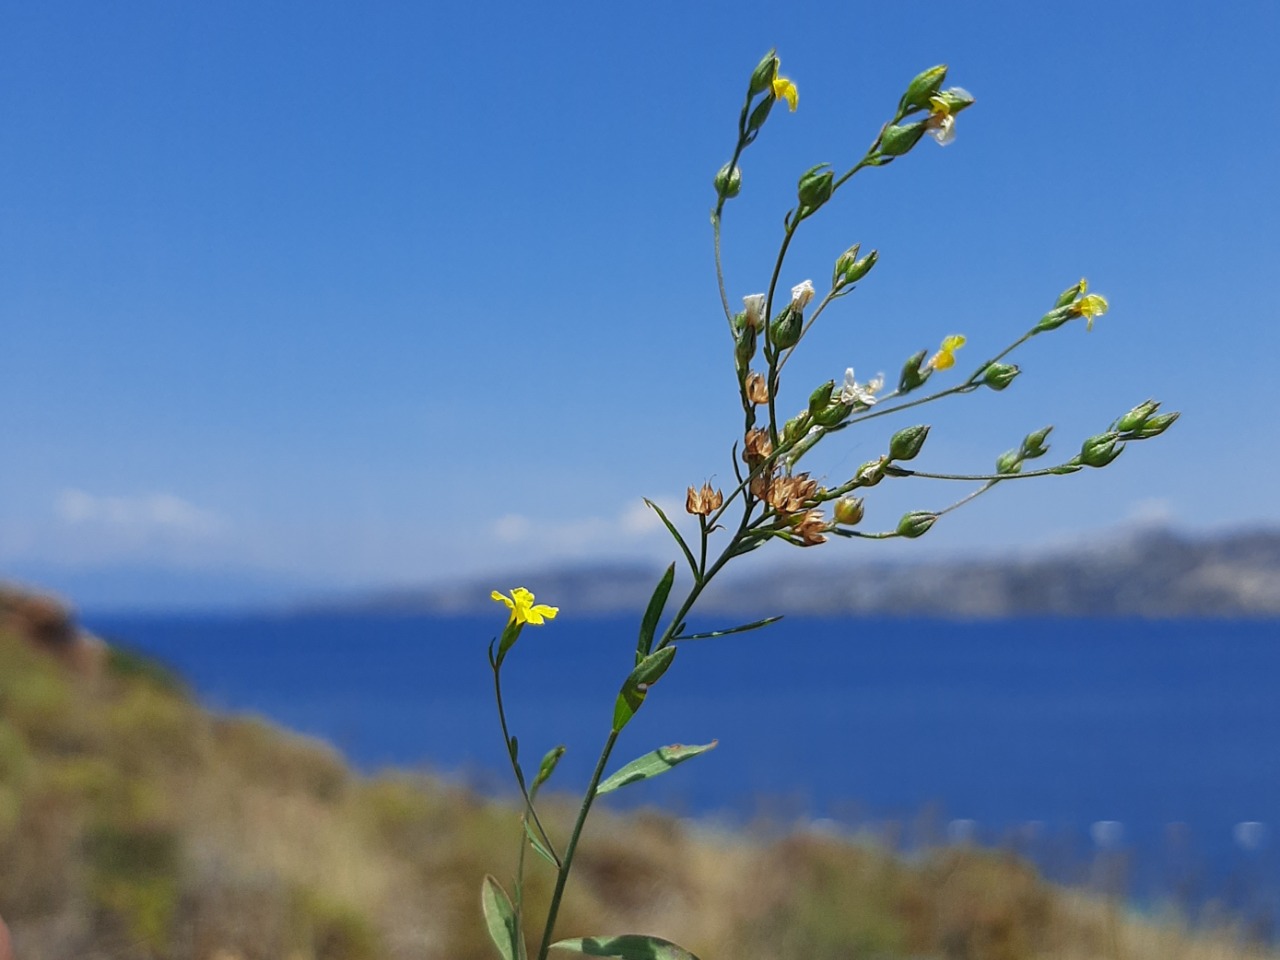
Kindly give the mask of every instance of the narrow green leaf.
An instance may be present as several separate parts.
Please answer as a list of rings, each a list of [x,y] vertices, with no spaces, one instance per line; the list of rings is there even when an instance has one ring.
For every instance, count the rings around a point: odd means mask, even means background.
[[[644,502],[654,511],[680,546],[696,580],[699,575],[698,567],[692,552],[679,532],[656,503],[645,498]]]
[[[489,935],[504,960],[517,960],[521,952],[518,946],[519,934],[514,909],[508,896],[496,879],[491,875],[486,875],[482,885],[482,908]]]
[[[525,833],[533,849],[550,864],[559,871],[561,865],[559,861],[556,857],[542,842],[535,834],[531,825],[526,818],[524,824]]]
[[[621,958],[621,960],[699,960],[695,955],[676,944],[660,938],[641,935],[622,935],[610,937],[594,937],[567,939],[552,944],[552,948],[565,950],[592,956]]]
[[[784,618],[779,615],[765,618],[761,620],[732,628],[701,633],[685,636],[677,636],[676,640],[681,642],[689,640],[695,640],[715,638],[757,629],[779,621]]]
[[[651,651],[652,644],[657,625],[665,606],[674,582],[675,565],[673,562],[667,569],[658,584],[650,600],[641,624],[635,663],[639,664]]]
[[[541,762],[539,770],[533,782],[530,792],[531,797],[535,795],[540,786],[552,776],[559,762],[566,750],[565,746],[560,745],[547,752]]]
[[[637,665],[622,686],[616,702],[613,723],[614,732],[621,731],[634,715],[646,697],[649,687],[665,673],[673,659],[676,651],[676,646],[668,646],[648,656]]]
[[[659,775],[666,772],[680,763],[714,748],[719,741],[714,741],[701,745],[690,745],[676,744],[659,748],[630,762],[605,779],[596,789],[597,796],[611,792],[623,786]]]

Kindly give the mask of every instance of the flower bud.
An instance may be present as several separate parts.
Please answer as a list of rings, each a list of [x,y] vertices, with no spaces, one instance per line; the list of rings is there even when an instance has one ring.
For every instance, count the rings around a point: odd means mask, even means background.
[[[1107,433],[1088,438],[1083,444],[1079,458],[1080,462],[1088,466],[1096,468],[1105,467],[1116,459],[1124,449],[1123,444],[1119,444],[1115,435],[1111,433]]]
[[[917,425],[902,429],[893,435],[890,442],[889,460],[910,460],[915,458],[920,451],[926,439],[930,429],[929,425]]]
[[[983,383],[996,391],[1002,391],[1013,381],[1020,372],[1018,365],[999,363],[992,363],[984,370],[982,379]]]
[[[1087,289],[1087,280],[1083,277],[1079,282],[1063,291],[1055,303],[1055,308],[1065,307],[1074,302],[1076,298],[1084,293]]]
[[[835,384],[834,380],[830,380],[815,389],[809,399],[808,412],[810,416],[815,416],[830,405]]]
[[[847,526],[855,526],[864,518],[864,498],[852,497],[843,497],[836,501],[833,511],[836,522]]]
[[[856,261],[846,269],[843,279],[844,284],[852,284],[862,279],[875,265],[878,260],[878,250],[872,250],[868,255]]]
[[[834,176],[829,164],[825,163],[816,166],[807,171],[801,176],[798,186],[798,197],[803,215],[814,212],[829,200],[833,192]]]
[[[868,487],[877,485],[883,478],[886,460],[885,456],[875,460],[864,463],[856,471],[853,483],[857,487]]]
[[[927,107],[931,97],[937,93],[945,80],[948,68],[944,63],[922,72],[913,79],[900,100],[899,109],[900,116]]]
[[[1117,431],[1127,433],[1141,428],[1158,409],[1159,403],[1153,400],[1148,400],[1137,406],[1117,420],[1112,429]]]
[[[802,330],[803,315],[801,309],[789,306],[770,326],[770,336],[773,346],[777,349],[786,349],[792,347],[799,341]]]
[[[784,423],[783,434],[783,442],[789,444],[798,440],[808,431],[810,424],[810,417],[808,411],[803,411]]]
[[[831,404],[813,415],[814,422],[823,427],[833,427],[844,421],[853,412],[853,405],[838,398],[834,398]]]
[[[849,269],[856,263],[860,249],[860,243],[856,243],[839,256],[834,266],[832,278],[832,287],[837,288],[843,284],[843,278]]]
[[[898,388],[898,394],[904,394],[921,386],[933,372],[932,367],[923,366],[928,350],[921,350],[909,358],[904,365],[901,372]]]
[[[566,746],[560,745],[553,748],[545,754],[540,764],[539,770],[531,787],[531,793],[544,783],[553,775],[560,760],[566,751]]]
[[[767,119],[775,101],[774,97],[766,97],[753,109],[748,120],[746,131],[747,137],[754,138]]]
[[[1051,425],[1027,435],[1022,442],[1019,455],[1024,459],[1033,459],[1044,455],[1048,451],[1045,441],[1049,433],[1054,429]]]
[[[913,539],[921,536],[929,530],[938,518],[937,514],[925,511],[914,511],[904,515],[899,522],[897,529],[898,535],[906,538]]]
[[[754,70],[751,77],[748,96],[753,97],[769,89],[776,75],[780,62],[775,50],[771,50],[762,59]]]
[[[936,109],[940,107],[951,117],[974,104],[975,98],[964,88],[954,87],[939,92],[930,99],[930,106]]]
[[[996,461],[996,473],[1002,475],[1008,475],[1017,473],[1021,471],[1022,458],[1019,451],[1010,450],[1000,455]]]
[[[903,125],[894,124],[887,126],[881,134],[879,152],[883,155],[893,157],[904,155],[910,151],[919,141],[926,130],[926,126],[922,121]]]
[[[1063,325],[1075,316],[1070,304],[1055,308],[1044,315],[1033,330],[1033,334],[1053,330]]]
[[[1180,412],[1173,412],[1150,417],[1136,432],[1137,439],[1148,439],[1160,435],[1172,425],[1180,416]]]
[[[725,164],[718,172],[713,180],[718,195],[726,199],[734,198],[739,195],[741,184],[741,171],[738,167]]]

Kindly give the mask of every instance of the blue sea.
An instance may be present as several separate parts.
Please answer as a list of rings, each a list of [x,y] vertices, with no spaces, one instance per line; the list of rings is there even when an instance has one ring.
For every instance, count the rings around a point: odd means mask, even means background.
[[[618,744],[615,766],[662,744],[719,742],[719,747],[657,779],[611,795],[619,805],[659,804],[679,814],[732,823],[815,824],[824,830],[870,830],[904,848],[962,840],[1015,848],[1057,878],[1118,886],[1138,902],[1172,898],[1191,908],[1216,898],[1238,910],[1275,912],[1280,903],[1280,622],[1056,619],[992,621],[794,618],[753,633],[686,643]],[[215,710],[254,713],[335,744],[357,766],[370,772],[391,766],[436,772],[499,795],[510,790],[485,649],[503,618],[347,615],[216,617],[88,617],[90,629],[170,664]],[[580,791],[607,734],[618,687],[634,662],[635,618],[575,620],[564,614],[551,625],[526,629],[503,671],[508,713],[528,770],[556,743],[569,747],[553,785]]]

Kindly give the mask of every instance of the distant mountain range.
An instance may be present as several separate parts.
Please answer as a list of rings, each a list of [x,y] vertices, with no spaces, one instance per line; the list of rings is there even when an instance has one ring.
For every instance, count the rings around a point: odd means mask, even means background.
[[[881,615],[991,618],[1020,616],[1193,617],[1280,617],[1280,530],[1197,537],[1161,530],[1147,530],[1087,548],[1066,549],[1005,559],[990,557],[921,562],[855,563],[817,567],[776,566],[767,573],[715,582],[698,607],[704,612],[733,612],[737,614]],[[642,610],[662,570],[638,565],[590,565],[544,571],[535,576],[538,595],[583,615]],[[495,579],[392,591],[341,604],[344,610],[456,614],[489,611],[492,584],[535,582],[527,572],[513,579]]]

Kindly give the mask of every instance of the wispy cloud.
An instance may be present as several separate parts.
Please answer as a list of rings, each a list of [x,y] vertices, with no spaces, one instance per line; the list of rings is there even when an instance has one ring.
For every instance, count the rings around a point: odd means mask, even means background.
[[[535,518],[524,514],[507,514],[491,522],[489,532],[499,545],[514,547],[532,545],[549,554],[578,557],[640,552],[663,543],[666,535],[660,519],[641,499],[626,503],[613,515],[593,515],[562,519]],[[675,498],[659,498],[656,502],[671,519],[678,523],[684,518],[683,501]]]
[[[1124,520],[1125,525],[1139,527],[1164,527],[1172,525],[1177,518],[1175,506],[1171,498],[1145,498],[1132,504]]]
[[[185,537],[205,537],[217,532],[223,524],[216,515],[170,493],[156,493],[133,497],[96,495],[77,489],[65,489],[56,497],[54,505],[55,516],[65,525],[85,528],[92,527],[140,536],[154,534],[177,535]]]

